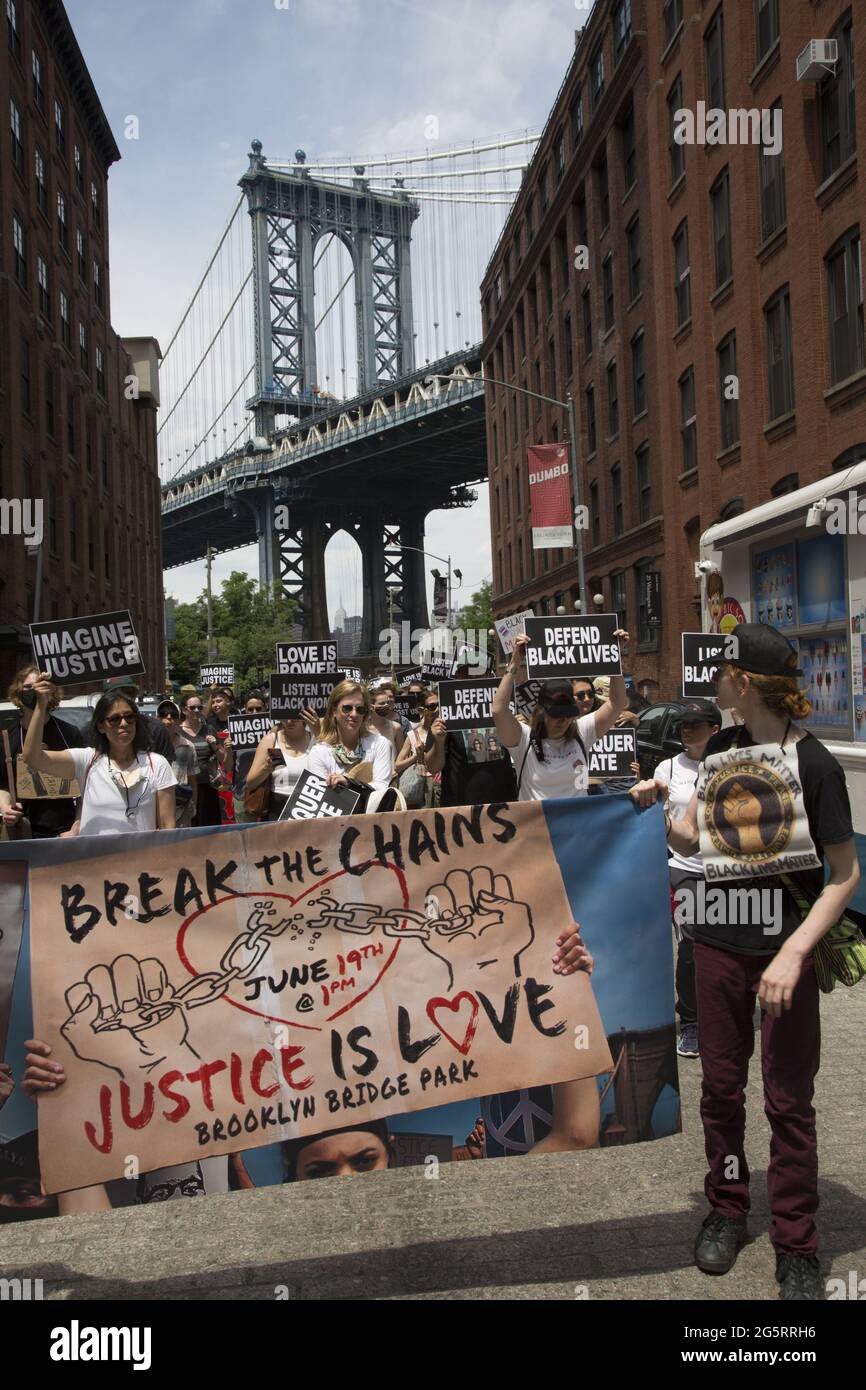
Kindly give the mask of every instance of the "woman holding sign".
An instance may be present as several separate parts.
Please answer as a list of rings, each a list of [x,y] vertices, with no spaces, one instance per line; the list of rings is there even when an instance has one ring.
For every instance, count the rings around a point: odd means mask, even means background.
[[[754,1044],[753,1015],[756,995],[762,1010],[761,1051],[765,1106],[772,1134],[767,1184],[771,1214],[770,1237],[776,1253],[776,1275],[782,1300],[820,1300],[824,1297],[816,1227],[818,1158],[813,1094],[820,1053],[819,993],[813,951],[845,912],[860,878],[844,771],[825,745],[792,721],[808,717],[812,706],[798,686],[797,652],[781,632],[767,625],[743,623],[734,628],[737,655],[716,673],[718,705],[742,715],[743,724],[723,729],[707,742],[695,794],[678,820],[664,812],[669,846],[686,858],[700,852],[705,879],[715,889],[711,909],[696,914],[694,926],[697,1006],[703,1074],[701,1109],[708,1165],[704,1188],[711,1208],[695,1241],[695,1263],[704,1273],[727,1274],[748,1238],[749,1172],[744,1149],[746,1081]],[[631,793],[642,807],[668,796],[667,784],[657,779],[640,783]],[[744,888],[761,910],[743,910]]]
[[[365,687],[352,681],[344,681],[335,687],[329,699],[318,742],[310,752],[308,770],[327,781],[328,786],[347,785],[348,774],[365,763],[371,766],[370,785],[377,790],[387,790],[393,774],[394,753],[392,745],[369,725],[370,703]]]
[[[312,710],[290,712],[260,740],[245,782],[245,797],[257,792],[270,782],[270,795],[267,799],[267,812],[262,818],[272,822],[278,820],[302,773],[308,769],[309,754],[320,727],[320,720]]]

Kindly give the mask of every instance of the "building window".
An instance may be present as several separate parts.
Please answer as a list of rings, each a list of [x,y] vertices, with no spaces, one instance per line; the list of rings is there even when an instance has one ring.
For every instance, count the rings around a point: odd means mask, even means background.
[[[690,366],[679,380],[680,406],[683,473],[692,472],[697,466],[697,446],[694,369]]]
[[[94,224],[98,228],[101,224],[101,208],[99,192],[96,183],[92,181],[90,186],[91,202],[91,211]]]
[[[711,199],[714,249],[715,287],[719,288],[731,278],[732,272],[730,209],[730,186],[729,171],[726,167],[713,185],[710,195]]]
[[[588,247],[588,219],[587,206],[583,184],[581,188],[576,203],[576,209],[578,240],[581,246]]]
[[[515,231],[514,244],[517,266],[521,264],[523,256],[522,251],[522,223],[518,223]]]
[[[636,469],[636,483],[638,506],[638,519],[640,524],[648,522],[652,515],[652,501],[650,459],[650,447],[648,443],[644,443],[637,450],[635,455]]]
[[[37,275],[39,291],[39,307],[41,313],[47,320],[51,321],[51,303],[48,264],[40,254],[37,258]]]
[[[79,325],[79,350],[80,364],[81,368],[85,373],[89,373],[89,359],[86,330],[84,322],[80,320]]]
[[[49,480],[47,489],[48,519],[48,535],[49,551],[53,556],[57,556],[58,550],[57,505],[57,496],[56,485],[53,480]]]
[[[586,405],[587,439],[587,450],[589,456],[596,452],[597,444],[596,416],[595,411],[594,386],[588,386],[585,393]]]
[[[84,181],[81,149],[75,142],[73,151],[74,163],[74,177],[76,189],[80,195],[84,196]]]
[[[779,11],[778,0],[755,0],[756,47],[758,63],[766,56],[779,38]]]
[[[590,486],[590,515],[592,543],[595,548],[600,544],[601,538],[600,523],[599,487],[597,482],[593,482]]]
[[[669,92],[667,100],[669,136],[668,144],[669,148],[670,172],[671,186],[675,185],[685,172],[685,147],[675,139],[675,132],[677,128],[677,114],[683,107],[682,97],[683,91],[682,76],[678,75]]]
[[[63,344],[66,348],[71,350],[71,325],[70,304],[69,299],[65,291],[61,289],[59,294],[61,333],[61,337]]]
[[[627,621],[626,586],[626,579],[624,570],[610,575],[611,591],[611,606],[613,611],[619,618],[618,627],[624,627]]]
[[[67,439],[68,451],[71,457],[75,458],[76,454],[75,402],[75,397],[73,392],[69,391],[67,395]]]
[[[101,274],[100,265],[94,258],[93,263],[93,282],[94,300],[97,307],[101,310],[103,307],[103,300]]]
[[[600,227],[602,231],[609,225],[610,218],[608,166],[606,154],[596,169],[597,186],[599,206]]]
[[[618,63],[623,55],[632,37],[631,10],[631,0],[617,0],[613,13],[613,29],[615,62]]]
[[[839,41],[839,57],[834,75],[828,74],[821,84],[819,90],[821,117],[823,178],[827,180],[856,149],[855,84],[852,20],[849,15],[831,36]]]
[[[34,100],[37,109],[44,114],[45,108],[44,69],[40,56],[34,48],[32,52],[32,69]]]
[[[556,184],[560,182],[564,174],[565,168],[565,140],[564,131],[560,128],[556,137],[554,151],[554,163]]]
[[[603,43],[600,41],[590,58],[592,108],[595,109],[603,94],[605,85],[604,60],[604,52]]]
[[[78,268],[79,277],[82,283],[86,283],[86,240],[82,231],[79,227],[76,231],[76,241]]]
[[[558,391],[555,344],[554,340],[550,338],[548,346],[548,375],[549,393],[551,397],[557,398]]]
[[[551,264],[549,258],[542,262],[541,270],[544,289],[544,294],[547,316],[551,316],[553,309],[553,284]]]
[[[631,107],[621,129],[624,187],[626,193],[631,189],[636,180],[636,137],[634,108]]]
[[[705,33],[704,42],[706,73],[707,108],[725,109],[724,39],[723,32],[723,7],[720,5]]]
[[[27,288],[27,271],[26,244],[24,226],[17,216],[13,213],[12,220],[14,269],[15,279],[23,288]]]
[[[55,99],[54,104],[55,130],[55,145],[58,152],[62,154],[65,153],[66,144],[65,137],[65,122],[64,109],[59,100]]]
[[[765,309],[767,340],[769,415],[770,422],[794,410],[794,390],[790,300],[789,290],[787,285],[771,299]]]
[[[69,536],[70,542],[69,549],[70,559],[73,564],[78,564],[78,538],[77,515],[77,505],[74,499],[70,498],[69,503]]]
[[[16,0],[6,0],[7,28],[10,51],[20,64],[22,56],[22,50]]]
[[[622,479],[620,467],[617,463],[611,470],[611,489],[613,536],[618,537],[622,535],[624,528],[624,517],[622,493]]]
[[[539,181],[541,214],[542,218],[546,212],[549,205],[549,165],[546,161],[540,170]]]
[[[110,557],[111,533],[108,528],[104,532],[104,576],[106,581],[110,581]]]
[[[675,272],[675,290],[677,313],[677,328],[683,325],[691,318],[690,271],[688,232],[688,222],[685,218],[678,228],[674,236]]]
[[[67,215],[65,195],[58,189],[57,198],[58,236],[61,247],[68,256],[69,246],[69,239]]]
[[[585,358],[592,354],[593,348],[591,298],[590,287],[588,286],[583,290],[581,298],[584,347]]]
[[[860,233],[857,227],[847,233],[836,245],[826,258],[828,280],[828,304],[830,348],[831,379],[834,384],[850,377],[864,368],[864,335],[863,290]]]
[[[105,397],[106,393],[106,387],[104,365],[104,354],[101,347],[97,345],[95,351],[95,363],[96,389],[101,396]]]
[[[646,407],[645,337],[643,328],[631,339],[633,400],[633,410],[634,416],[638,416],[644,412]]]
[[[603,298],[605,331],[609,331],[614,325],[614,293],[613,280],[612,253],[608,253],[603,263]]]
[[[534,227],[533,223],[534,215],[534,195],[530,194],[527,200],[525,218],[527,234],[527,247],[532,243],[534,236]]]
[[[571,313],[565,314],[563,325],[563,336],[565,371],[566,380],[570,381],[573,377],[574,373],[574,359],[572,329],[572,322]]]
[[[570,119],[572,146],[575,151],[583,138],[584,129],[582,99],[582,89],[578,86],[570,106]]]
[[[784,149],[783,144],[778,154],[773,154],[761,144],[758,148],[762,227],[762,237],[765,241],[785,224],[786,216]],[[777,102],[771,110],[779,113],[779,120],[781,123],[782,103]]]
[[[778,497],[786,495],[799,489],[800,485],[799,476],[797,473],[792,473],[785,476],[772,486],[770,490],[772,497]],[[859,461],[866,457],[866,450],[859,450],[855,461]],[[830,471],[836,471],[835,464]]]
[[[55,411],[55,380],[53,371],[49,368],[45,370],[44,385],[46,420],[46,431],[49,437],[54,439],[56,430]]]
[[[27,339],[22,337],[20,341],[20,369],[21,391],[21,409],[26,416],[30,417],[32,412],[31,368],[30,363],[30,345]]]
[[[561,295],[568,291],[571,265],[568,242],[564,223],[561,233],[557,235],[556,242],[560,268],[559,274],[560,280],[559,290]]]
[[[671,41],[683,22],[683,0],[664,0],[663,8],[664,20],[664,36],[666,47]]]
[[[608,435],[611,439],[619,434],[618,396],[617,371],[615,360],[607,365],[606,372],[608,407]]]
[[[36,147],[34,158],[37,207],[44,217],[48,218],[48,191],[44,157],[41,151]]]
[[[736,347],[736,334],[731,332],[717,348],[721,436],[722,450],[730,448],[740,440],[739,405],[739,382],[737,374]]]
[[[641,647],[657,646],[658,636],[658,627],[649,625],[649,613],[647,601],[647,576],[654,573],[654,565],[652,561],[645,561],[635,566],[638,600],[638,642]]]
[[[640,241],[640,227],[639,218],[636,214],[627,229],[628,266],[629,286],[629,300],[632,304],[641,292],[641,264]]]
[[[24,171],[24,149],[21,113],[14,99],[10,99],[10,117],[11,151],[13,165],[23,177]]]

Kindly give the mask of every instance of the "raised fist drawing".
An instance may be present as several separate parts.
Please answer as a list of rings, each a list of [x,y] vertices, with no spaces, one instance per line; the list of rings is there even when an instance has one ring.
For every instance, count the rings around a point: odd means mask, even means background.
[[[199,1057],[189,1043],[186,1011],[180,1001],[175,1001],[175,992],[162,963],[153,957],[139,961],[129,954],[116,957],[111,966],[97,965],[88,970],[83,980],[72,985],[65,996],[70,1015],[59,1031],[80,1060],[96,1062],[116,1072],[123,1078],[151,1071],[168,1059],[180,1061],[181,1066],[190,1065]]]
[[[730,830],[737,838],[737,847],[742,854],[761,853],[765,848],[760,827],[762,808],[759,798],[744,784],[735,781],[726,789],[722,802],[722,809]]]
[[[476,867],[470,871],[452,870],[442,883],[431,885],[425,896],[425,912],[428,920],[429,936],[423,942],[424,948],[444,962],[449,972],[449,989],[454,987],[455,969],[459,971],[461,983],[468,982],[470,974],[483,975],[486,968],[497,963],[507,951],[515,976],[520,976],[520,956],[535,940],[531,910],[527,904],[515,900],[510,880],[504,875],[494,875],[488,867]]]

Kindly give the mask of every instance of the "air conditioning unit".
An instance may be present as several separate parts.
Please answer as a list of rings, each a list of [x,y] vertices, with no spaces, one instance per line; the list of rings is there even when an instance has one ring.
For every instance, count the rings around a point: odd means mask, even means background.
[[[833,39],[811,40],[797,57],[797,81],[815,81],[823,79],[828,72],[834,74],[839,55],[838,40]]]

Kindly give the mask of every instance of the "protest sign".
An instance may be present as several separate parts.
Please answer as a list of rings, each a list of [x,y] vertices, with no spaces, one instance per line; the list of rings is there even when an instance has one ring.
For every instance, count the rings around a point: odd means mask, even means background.
[[[454,673],[455,663],[453,655],[445,655],[424,660],[421,664],[422,678],[425,682],[431,681],[436,682],[449,679]]]
[[[515,638],[524,632],[524,619],[534,617],[533,609],[528,609],[510,616],[495,620],[495,626],[504,654],[508,657],[512,655]]]
[[[615,614],[602,614],[589,617],[534,617],[525,619],[525,630],[530,643],[526,649],[528,675],[537,679],[621,674],[621,656],[619,642],[614,634],[620,624]]]
[[[268,714],[241,715],[231,714],[229,718],[229,733],[235,753],[251,749],[256,749],[262,737],[272,729],[274,723]]]
[[[142,674],[144,670],[138,642],[129,611],[125,610],[95,616],[36,623],[29,626],[35,661],[54,681],[73,684],[102,680],[117,676]]]
[[[356,667],[346,666],[344,669],[344,678],[359,683],[359,684],[363,682],[363,674],[360,668]]]
[[[636,740],[634,729],[613,729],[593,744],[589,751],[588,768],[588,777],[619,779],[633,777],[631,764],[637,761]]]
[[[235,674],[234,664],[224,664],[205,665],[200,667],[200,688],[217,687],[230,687],[234,685]]]
[[[354,813],[363,793],[351,786],[328,787],[327,781],[308,771],[302,771],[293,791],[280,815],[279,820],[307,820],[320,816],[346,816]]]
[[[712,679],[713,672],[724,660],[729,637],[724,634],[682,633],[682,698],[701,697],[714,698],[716,689]]]
[[[491,708],[492,701],[500,682],[495,679],[468,679],[440,682],[438,690],[440,705],[439,715],[451,731],[493,728],[494,724]]]
[[[307,675],[320,675],[332,672],[336,669],[338,660],[338,645],[336,641],[318,641],[302,643],[276,643],[276,672],[282,674]]]
[[[796,746],[781,749],[779,743],[731,748],[704,758],[697,786],[701,863],[706,881],[765,877],[822,867],[814,846],[805,809]]]
[[[399,668],[395,670],[395,678],[399,686],[405,686],[414,683],[424,683],[424,678],[421,665],[418,665],[409,667]]]
[[[332,672],[327,675],[305,678],[298,675],[283,675],[271,674],[270,679],[270,715],[276,720],[299,714],[301,710],[308,708],[318,713],[323,713],[334,688],[344,680],[343,672]]]
[[[81,793],[77,780],[73,778],[63,778],[37,771],[29,767],[23,760],[23,756],[18,754],[15,761],[17,796],[19,800],[42,800],[80,797]]]
[[[526,718],[531,718],[539,697],[543,681],[537,680],[530,680],[515,687],[514,696],[514,704],[516,713]]]
[[[574,543],[570,469],[567,451],[563,445],[537,445],[528,447],[528,465],[533,549],[571,547]]]

